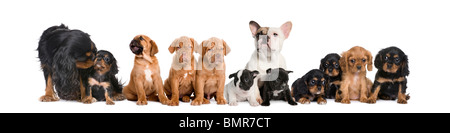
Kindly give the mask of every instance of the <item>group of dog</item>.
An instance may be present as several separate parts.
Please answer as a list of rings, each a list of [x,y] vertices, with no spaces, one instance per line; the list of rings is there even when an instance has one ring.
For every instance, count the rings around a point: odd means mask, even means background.
[[[321,61],[319,69],[313,69],[297,80],[289,87],[288,83],[290,70],[286,70],[286,61],[280,52],[283,45],[284,40],[288,38],[293,24],[289,21],[278,27],[261,27],[256,21],[250,21],[249,26],[254,40],[255,50],[245,68],[229,75],[231,81],[225,85],[225,63],[224,58],[231,50],[224,40],[214,37],[204,40],[200,45],[192,38],[183,36],[174,40],[168,49],[170,53],[174,54],[168,78],[163,82],[160,75],[160,69],[156,55],[159,51],[155,41],[144,35],[138,35],[133,38],[129,45],[130,50],[135,54],[134,64],[128,85],[123,86],[115,76],[118,72],[117,61],[110,52],[103,50],[97,51],[95,44],[85,32],[78,30],[72,30],[63,24],[59,26],[53,26],[44,31],[40,39],[38,49],[39,57],[46,82],[45,94],[38,99],[43,102],[58,101],[59,99],[74,100],[89,104],[98,101],[106,101],[106,105],[113,105],[115,101],[127,99],[133,101],[138,105],[148,105],[147,101],[158,101],[165,105],[178,106],[180,101],[189,102],[193,105],[208,104],[213,97],[218,104],[236,105],[241,101],[248,101],[251,106],[270,106],[270,100],[286,100],[290,105],[305,104],[315,101],[319,104],[327,104],[326,99],[336,99],[334,101],[349,104],[351,99],[366,103],[376,103],[377,99],[393,100],[398,99],[397,103],[406,104],[409,97],[406,93],[406,78],[409,74],[407,55],[400,49],[396,47],[389,47],[381,50],[375,57],[375,66],[378,70],[374,82],[366,77],[366,71],[372,71],[372,54],[362,47],[356,46],[340,55],[334,53],[326,55]],[[194,57],[194,53],[200,54],[198,61]]]

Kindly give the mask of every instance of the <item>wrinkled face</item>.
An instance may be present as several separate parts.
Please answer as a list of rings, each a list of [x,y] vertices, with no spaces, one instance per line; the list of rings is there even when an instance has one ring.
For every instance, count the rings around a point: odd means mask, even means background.
[[[282,68],[270,69],[270,68],[266,71],[267,73],[269,78],[272,79],[276,79],[271,81],[270,80],[265,82],[269,82],[270,87],[276,90],[284,90],[289,89],[289,88],[288,82],[289,78],[288,74],[293,72],[291,71],[287,71]]]
[[[129,46],[131,51],[136,55],[145,55],[154,56],[154,54],[158,53],[158,49],[154,41],[149,38],[148,36],[142,35],[138,35],[133,38],[134,39],[130,42]]]
[[[339,63],[340,57],[338,54],[330,54],[321,60],[321,64],[320,69],[321,70],[327,75],[331,77],[335,77],[339,75],[341,70],[340,67]]]
[[[96,57],[94,61],[95,63],[94,68],[99,74],[103,74],[111,70],[111,67],[115,59],[111,53],[104,51],[99,51],[96,56]]]
[[[251,86],[253,86],[254,80],[259,73],[258,71],[250,71],[246,69],[242,70],[241,70],[236,73],[230,74],[229,78],[234,78],[233,82],[235,86],[239,87],[240,90],[246,91],[250,90]]]
[[[181,38],[174,40],[174,41],[169,47],[169,52],[172,53],[177,52],[175,53],[173,61],[177,64],[181,66],[186,66],[191,65],[191,60],[192,60],[194,56],[193,55],[194,49],[196,42],[192,38],[182,37]]]
[[[212,38],[211,38],[202,42],[202,53],[203,63],[207,64],[212,67],[215,67],[220,65],[223,64],[224,60],[224,56],[230,52],[230,49],[225,42],[221,39],[219,39],[214,37]]]

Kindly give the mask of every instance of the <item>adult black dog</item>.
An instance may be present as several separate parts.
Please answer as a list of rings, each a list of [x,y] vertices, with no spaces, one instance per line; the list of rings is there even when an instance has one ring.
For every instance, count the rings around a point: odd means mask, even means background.
[[[37,49],[39,54],[38,57],[39,57],[46,82],[45,95],[41,96],[39,100],[43,102],[56,101],[60,98],[66,100],[80,100],[84,95],[85,89],[87,86],[87,81],[89,74],[93,69],[94,60],[97,50],[95,45],[91,40],[88,34],[78,30],[71,30],[63,24],[59,26],[53,26],[44,31],[40,38],[39,45]],[[55,91],[53,88],[55,85]]]

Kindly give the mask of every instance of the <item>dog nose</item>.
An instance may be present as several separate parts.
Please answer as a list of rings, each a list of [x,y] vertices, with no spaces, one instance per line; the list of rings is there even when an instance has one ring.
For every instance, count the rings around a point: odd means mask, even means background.
[[[357,66],[357,69],[360,70],[361,68],[361,66]]]
[[[329,71],[327,72],[330,72],[331,73],[333,69],[331,68],[327,70]]]
[[[388,69],[392,68],[392,64],[387,64],[387,67]]]

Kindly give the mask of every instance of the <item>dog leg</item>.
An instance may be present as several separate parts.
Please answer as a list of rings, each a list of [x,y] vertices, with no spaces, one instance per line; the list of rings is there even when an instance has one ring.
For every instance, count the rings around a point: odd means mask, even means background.
[[[114,105],[115,104],[111,98],[112,96],[112,89],[111,88],[107,88],[106,90],[105,88],[105,92],[106,104],[109,105]]]
[[[350,83],[347,81],[348,82],[344,82],[341,87],[340,89],[341,91],[341,95],[339,95],[343,98],[342,99],[340,102],[344,104],[350,104],[350,100],[349,96],[348,92],[349,94],[349,87]],[[338,99],[337,96],[336,99]]]
[[[52,79],[51,74],[48,74],[47,79],[46,77],[46,82],[45,95],[41,96],[39,100],[42,102],[46,102],[57,101],[60,99],[58,97],[57,99],[55,92],[54,93],[53,83]]]
[[[271,97],[270,96],[272,95],[268,89],[267,86],[263,86],[263,91],[262,95],[263,103],[262,101],[261,106],[270,106],[270,101]]]
[[[155,88],[157,95],[158,93],[158,97],[159,101],[164,105],[167,105],[169,101],[169,100],[165,94],[164,95],[162,80],[160,76],[159,75],[159,74],[153,77],[154,81],[153,79],[153,84]]]
[[[371,90],[371,94],[367,102],[368,103],[373,104],[374,102],[375,104],[378,97],[378,94],[380,90],[381,87],[379,82],[375,80],[374,84]]]
[[[238,104],[237,100],[236,95],[233,91],[229,90],[230,89],[232,88],[227,88],[227,89],[225,93],[226,97],[227,95],[228,104],[231,106],[237,106]]]
[[[287,104],[293,105],[297,105],[297,104],[293,99],[292,97],[289,89],[287,89],[283,92],[285,96],[285,100],[289,103]]]
[[[85,91],[85,97],[80,101],[83,102],[85,104],[90,104],[96,102],[96,99],[92,97],[92,90],[93,86],[89,86],[86,90],[85,88],[86,93]]]
[[[171,97],[170,101],[168,103],[169,106],[178,106],[179,104],[179,83],[175,80],[172,79],[170,82],[170,86],[172,94]]]
[[[195,98],[191,103],[191,105],[197,106],[202,104],[203,103],[203,99],[205,99],[204,96],[204,78],[197,78],[196,76],[195,84],[194,93],[195,91],[194,95],[195,93]]]
[[[216,93],[216,98],[215,98],[217,102],[217,104],[222,105],[226,104],[227,102],[224,97],[224,90],[225,78],[220,78],[219,82],[217,84],[218,89]]]
[[[367,103],[367,99],[368,91],[367,83],[365,78],[361,78],[361,84],[360,89],[361,87],[360,94],[360,99],[359,99],[361,103]]]
[[[146,94],[144,88],[144,84],[141,82],[142,83],[136,82],[135,87],[136,87],[137,95],[137,100],[136,104],[139,105],[146,105],[148,104]]]
[[[407,102],[405,92],[402,92],[402,84],[399,84],[399,86],[398,90],[399,88],[398,97],[397,103],[402,104],[407,104]]]

